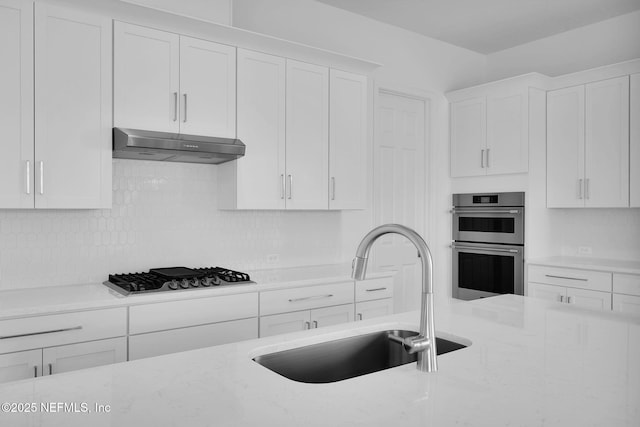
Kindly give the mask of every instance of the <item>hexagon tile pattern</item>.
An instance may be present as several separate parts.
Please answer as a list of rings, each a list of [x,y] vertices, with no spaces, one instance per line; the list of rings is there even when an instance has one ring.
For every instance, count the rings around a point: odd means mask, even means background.
[[[113,199],[112,210],[0,210],[0,290],[29,287],[101,282],[107,279],[109,273],[144,271],[156,267],[186,266],[195,267],[219,265],[244,271],[263,268],[341,262],[340,212],[232,211],[217,210],[217,166],[206,165],[113,159]],[[279,254],[277,266],[267,262],[268,254]]]

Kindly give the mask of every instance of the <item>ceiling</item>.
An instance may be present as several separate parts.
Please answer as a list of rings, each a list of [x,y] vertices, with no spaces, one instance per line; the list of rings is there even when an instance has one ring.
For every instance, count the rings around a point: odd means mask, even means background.
[[[415,32],[455,45],[481,53],[488,54],[634,11],[640,9],[640,0],[316,0],[320,2]]]

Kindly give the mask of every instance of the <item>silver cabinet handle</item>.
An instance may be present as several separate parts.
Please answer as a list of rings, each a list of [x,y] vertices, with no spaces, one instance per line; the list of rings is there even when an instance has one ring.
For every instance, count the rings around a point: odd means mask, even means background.
[[[173,116],[173,120],[174,122],[177,121],[178,117],[177,118],[178,112],[178,92],[173,92],[174,103]]]
[[[566,279],[570,280],[583,281],[587,282],[589,280],[584,278],[579,278],[564,276],[553,275],[545,274],[546,277],[553,278]]]
[[[84,327],[80,326],[75,326],[77,327],[74,327],[59,329],[43,331],[29,333],[12,335],[6,336],[0,336],[0,340],[4,339],[8,339],[24,337],[31,336],[47,334],[63,332],[75,330],[80,330]]]
[[[40,174],[40,195],[43,195],[44,193],[44,162],[42,161],[39,162]]]
[[[490,167],[489,156],[490,150],[488,147],[486,150],[486,167],[488,168]]]
[[[358,320],[363,320],[363,316],[362,313],[359,313],[357,314]]]
[[[485,167],[484,162],[484,155],[485,151],[483,148],[481,151],[481,168],[484,168]]]
[[[30,182],[30,174],[31,176],[30,167],[30,162],[28,159],[26,162],[26,194],[30,194],[31,193]]]
[[[364,291],[368,292],[373,292],[385,290],[388,288],[384,287],[379,287],[381,288],[377,288],[367,289]]]
[[[49,363],[48,366],[49,375],[52,375],[53,371],[52,363]]]
[[[183,118],[183,122],[187,123],[187,93],[184,93],[183,95],[184,113]]]
[[[331,183],[332,187],[331,196],[331,200],[335,200],[335,181],[336,183],[335,177],[331,177]]]
[[[321,299],[333,297],[333,294],[328,294],[324,295],[320,295],[305,297],[290,299],[287,300],[290,302],[296,302],[310,300],[317,299]]]
[[[490,252],[498,252],[515,253],[519,253],[519,249],[509,249],[493,248],[477,247],[465,246],[454,244],[450,245],[454,249],[459,249],[478,250]]]
[[[310,329],[310,322],[306,321],[304,323],[304,327],[305,331],[306,329]]]
[[[316,320],[313,321],[313,326],[314,328],[318,328],[318,321]]]
[[[582,191],[583,185],[583,179],[578,179],[578,199],[582,199],[583,197],[583,189]]]
[[[285,179],[284,174],[282,174],[280,175],[281,183],[281,194],[280,198],[283,199],[284,199],[285,195]]]
[[[571,304],[572,303],[571,296],[567,296],[567,303]]]
[[[34,377],[35,379],[38,375],[38,369],[37,365],[35,366],[34,367]]]
[[[560,302],[564,302],[564,296],[562,295],[560,295]]]
[[[518,214],[521,212],[516,209],[503,210],[495,209],[469,209],[453,208],[451,211],[452,214],[510,214]]]
[[[292,199],[292,175],[288,175],[289,185],[288,199]]]
[[[589,178],[586,178],[585,181],[585,197],[587,200],[590,199],[590,193]]]

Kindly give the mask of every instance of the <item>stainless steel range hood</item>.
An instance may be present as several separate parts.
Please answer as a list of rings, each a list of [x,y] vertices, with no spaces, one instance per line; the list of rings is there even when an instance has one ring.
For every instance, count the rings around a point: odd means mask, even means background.
[[[245,153],[245,145],[239,139],[189,135],[121,128],[113,128],[113,158],[119,158],[194,163],[218,164],[241,158]]]

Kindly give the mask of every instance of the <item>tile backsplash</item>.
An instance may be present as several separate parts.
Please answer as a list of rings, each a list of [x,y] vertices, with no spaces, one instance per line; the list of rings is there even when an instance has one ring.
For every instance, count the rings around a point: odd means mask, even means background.
[[[141,271],[156,267],[185,266],[193,267],[218,265],[240,270],[341,262],[341,212],[227,211],[217,210],[217,166],[113,159],[113,209],[93,210],[0,210],[0,290],[29,287],[101,282],[111,273]]]

